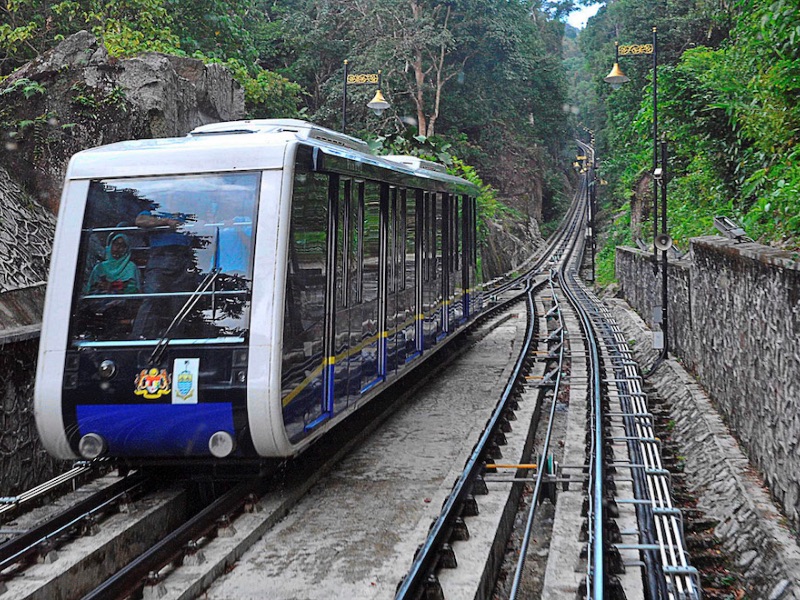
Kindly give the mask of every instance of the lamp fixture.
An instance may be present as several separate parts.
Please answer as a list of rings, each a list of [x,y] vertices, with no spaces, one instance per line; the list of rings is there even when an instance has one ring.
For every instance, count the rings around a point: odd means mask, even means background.
[[[630,80],[623,72],[620,68],[618,63],[615,62],[609,74],[604,79],[604,81],[610,84],[613,89],[619,89],[621,85],[630,81]]]
[[[615,61],[609,74],[603,80],[608,83],[616,90],[623,84],[629,82],[630,80],[623,72],[619,66],[619,42],[615,42]]]
[[[367,105],[368,108],[372,109],[374,113],[378,116],[382,114],[384,110],[388,109],[390,105],[385,99],[380,89],[378,89],[372,99]]]

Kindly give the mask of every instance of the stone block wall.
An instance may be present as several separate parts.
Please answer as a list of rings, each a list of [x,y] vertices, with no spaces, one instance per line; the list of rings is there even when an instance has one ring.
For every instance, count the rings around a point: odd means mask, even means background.
[[[726,422],[747,453],[751,462],[763,475],[772,493],[795,529],[800,529],[800,259],[797,255],[752,243],[737,243],[718,236],[692,239],[689,258],[670,263],[668,271],[668,305],[670,349],[697,378],[716,403]],[[660,299],[661,275],[653,275],[651,255],[634,249],[618,247],[616,269],[623,294],[634,309],[649,323],[655,299]]]
[[[67,462],[54,459],[47,454],[40,442],[33,415],[33,392],[39,340],[37,335],[28,335],[13,342],[0,344],[0,496],[14,496],[65,471],[69,466]]]

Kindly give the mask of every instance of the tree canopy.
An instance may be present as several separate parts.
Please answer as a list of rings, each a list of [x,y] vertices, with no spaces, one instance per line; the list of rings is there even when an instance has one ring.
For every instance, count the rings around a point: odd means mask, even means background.
[[[515,0],[233,0],[120,0],[111,4],[94,0],[65,0],[55,3],[36,0],[15,0],[0,7],[4,17],[0,26],[0,77],[47,50],[66,35],[89,28],[114,56],[126,57],[151,50],[189,56],[227,64],[245,89],[248,114],[252,117],[301,117],[338,130],[342,111],[344,61],[348,60],[352,73],[383,73],[383,93],[392,106],[381,118],[374,117],[365,105],[375,91],[374,85],[348,88],[348,133],[367,138],[399,139],[444,138],[454,153],[479,169],[487,182],[515,197],[543,196],[546,202],[567,198],[566,182],[558,166],[568,132],[563,111],[567,92],[560,56],[564,17],[572,5],[572,1]],[[522,189],[512,178],[527,182]]]

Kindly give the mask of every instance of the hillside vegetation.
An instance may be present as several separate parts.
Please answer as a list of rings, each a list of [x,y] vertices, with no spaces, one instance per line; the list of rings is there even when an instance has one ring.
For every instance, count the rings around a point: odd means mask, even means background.
[[[619,65],[632,81],[615,92],[601,80],[613,65],[614,44],[646,44],[652,40],[651,26],[657,26],[659,49],[658,88],[659,129],[668,142],[670,180],[668,191],[670,233],[684,251],[691,236],[714,233],[713,216],[722,214],[737,219],[755,240],[789,249],[800,247],[800,158],[797,145],[800,120],[800,14],[796,0],[729,0],[616,0],[605,4],[579,37],[591,83],[582,83],[584,124],[595,131],[602,161],[601,175],[609,184],[601,187],[606,219],[611,221],[605,248],[601,252],[599,280],[607,282],[613,278],[613,245],[632,242],[634,235],[648,242],[652,239],[651,226],[641,224],[639,217],[650,220],[651,186],[647,183],[652,166],[652,64],[649,56],[622,56]]]
[[[619,63],[632,81],[615,92],[601,80],[613,63],[614,44],[649,43],[656,25],[659,45],[658,89],[659,129],[669,143],[669,231],[683,250],[691,236],[713,233],[713,217],[721,213],[739,220],[753,239],[792,249],[800,245],[800,164],[796,142],[800,120],[800,13],[794,0],[608,0],[580,33],[563,25],[567,13],[587,1],[497,0],[232,0],[121,0],[117,2],[17,0],[0,5],[0,120],[5,149],[47,114],[14,121],[7,103],[49,92],[40,82],[6,77],[74,32],[88,29],[118,58],[156,51],[226,64],[244,88],[248,117],[299,117],[336,129],[341,129],[344,63],[348,59],[350,73],[383,73],[383,92],[392,107],[378,118],[365,107],[375,90],[374,85],[348,86],[348,133],[370,140],[377,153],[411,153],[439,160],[483,185],[483,217],[542,222],[546,233],[568,204],[570,183],[564,169],[574,152],[573,136],[595,132],[605,185],[600,188],[607,242],[599,259],[600,281],[613,279],[613,245],[651,239],[652,74],[649,56],[624,56]]]
[[[348,86],[347,133],[370,140],[379,152],[402,152],[430,156],[486,183],[482,206],[486,217],[496,216],[505,202],[522,218],[556,218],[569,199],[567,176],[561,171],[569,129],[563,113],[567,89],[559,56],[564,18],[572,2],[477,0],[439,1],[431,0],[322,0],[120,0],[112,3],[93,0],[58,1],[18,0],[0,5],[0,77],[7,76],[77,30],[90,30],[112,55],[124,59],[150,50],[227,64],[244,89],[249,118],[294,117],[341,130],[344,62],[349,61],[349,73],[375,73],[382,69],[384,94],[392,107],[377,118],[365,106],[376,90],[374,85]],[[3,103],[24,94],[47,93],[35,82],[20,80],[0,87],[0,122],[7,142],[26,125],[4,119]]]

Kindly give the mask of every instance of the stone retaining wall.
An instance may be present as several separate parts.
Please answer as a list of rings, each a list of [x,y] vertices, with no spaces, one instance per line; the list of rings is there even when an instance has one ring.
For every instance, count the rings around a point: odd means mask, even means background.
[[[800,256],[752,243],[739,243],[716,236],[692,239],[689,258],[671,263],[668,272],[669,299],[668,328],[670,349],[696,377],[718,406],[724,419],[764,478],[774,497],[795,529],[800,529]],[[646,321],[651,321],[653,300],[660,297],[661,275],[654,276],[650,254],[621,246],[617,251],[617,276],[625,298]]]
[[[68,466],[68,462],[55,460],[47,454],[40,442],[33,415],[33,392],[39,340],[38,335],[31,335],[24,339],[0,345],[0,450],[0,496],[14,496],[63,472]]]
[[[749,465],[749,461],[727,429],[711,401],[694,379],[673,358],[664,362],[648,380],[661,396],[669,399],[670,415],[675,423],[671,436],[684,460],[685,481],[698,502],[698,507],[705,515],[718,521],[715,533],[732,562],[728,568],[740,577],[749,597],[767,600],[800,600],[800,548],[765,489],[762,481]],[[644,368],[654,363],[657,353],[652,347],[651,335],[642,322],[621,299],[606,299],[613,316],[629,342],[635,357]]]

